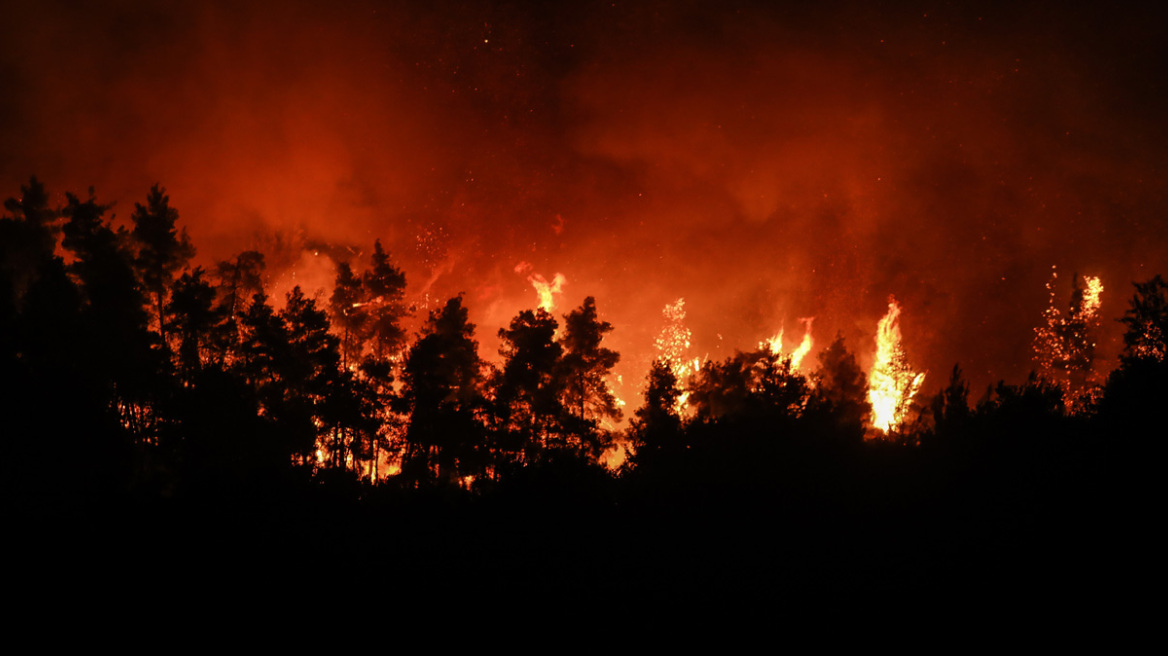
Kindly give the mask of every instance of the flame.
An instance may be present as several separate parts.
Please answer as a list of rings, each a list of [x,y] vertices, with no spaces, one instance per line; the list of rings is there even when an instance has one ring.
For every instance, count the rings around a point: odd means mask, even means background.
[[[679,298],[674,303],[664,305],[663,314],[667,323],[655,341],[655,345],[662,359],[670,366],[674,374],[680,378],[681,373],[679,369],[691,344],[692,333],[683,323],[686,315],[684,298]]]
[[[540,274],[532,272],[532,266],[529,262],[521,261],[514,267],[514,271],[519,274],[528,274],[527,279],[536,291],[539,299],[538,307],[549,313],[556,308],[555,295],[562,293],[563,286],[566,282],[565,276],[558,272],[554,274],[553,278],[550,282]]]
[[[912,400],[922,384],[926,374],[912,371],[907,362],[905,353],[901,344],[901,334],[899,324],[900,307],[894,298],[890,298],[888,313],[879,321],[876,338],[877,346],[876,358],[869,379],[869,402],[872,408],[872,422],[874,427],[883,433],[887,433],[900,427],[904,422]]]
[[[628,445],[621,441],[617,441],[609,448],[602,453],[599,460],[605,467],[611,471],[617,470],[627,461],[629,454]]]
[[[1063,389],[1065,409],[1073,413],[1089,407],[1101,394],[1102,376],[1094,370],[1095,346],[1094,336],[1099,328],[1101,296],[1105,288],[1098,276],[1084,276],[1081,291],[1076,284],[1067,313],[1061,313],[1056,306],[1055,284],[1058,278],[1057,267],[1052,267],[1051,279],[1046,284],[1049,294],[1049,304],[1043,315],[1044,323],[1035,329],[1034,358],[1042,377]]]
[[[680,385],[684,386],[685,382],[700,369],[704,361],[703,357],[688,359],[686,353],[691,345],[692,333],[683,323],[686,315],[684,298],[679,298],[674,303],[665,305],[662,311],[667,323],[654,343],[660,357],[671,370]],[[680,413],[685,410],[690,392],[683,388],[674,408]]]
[[[1104,290],[1104,288],[1100,278],[1096,276],[1090,276],[1085,278],[1086,288],[1083,293],[1083,301],[1082,312],[1085,320],[1096,320],[1101,305],[1101,295]]]
[[[774,336],[759,343],[760,349],[765,349],[776,355],[782,353],[783,339],[785,328],[781,327],[779,332]]]
[[[809,353],[814,343],[811,333],[812,324],[814,317],[799,319],[805,325],[805,333],[799,345],[790,355],[792,370],[798,370],[803,360]],[[758,344],[761,349],[766,349],[775,355],[781,355],[783,351],[783,345],[784,329],[782,328],[775,336]]]

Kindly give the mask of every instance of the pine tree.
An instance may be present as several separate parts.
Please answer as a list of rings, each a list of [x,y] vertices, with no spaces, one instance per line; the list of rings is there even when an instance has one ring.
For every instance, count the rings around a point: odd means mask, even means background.
[[[205,271],[199,266],[192,271],[186,272],[176,281],[167,309],[169,318],[167,330],[178,337],[177,357],[179,368],[188,378],[203,367],[214,342],[216,327],[220,324],[221,316],[214,306],[216,290],[203,278]]]
[[[406,334],[401,322],[409,313],[404,303],[406,284],[405,274],[391,263],[389,255],[384,251],[379,240],[375,241],[371,268],[364,273],[362,280],[369,304],[370,329],[374,355],[380,358],[386,358],[400,351],[405,342]]]
[[[128,244],[130,236],[123,230],[114,231],[102,216],[112,206],[99,204],[90,188],[90,197],[83,202],[72,194],[67,194],[63,246],[74,253],[75,259],[70,266],[70,272],[78,282],[84,298],[83,317],[89,328],[87,335],[91,340],[87,350],[90,370],[107,382],[111,407],[116,408],[123,426],[141,443],[153,443],[155,435],[155,403],[158,392],[166,386],[161,379],[168,362],[151,347],[155,342],[148,329],[144,298],[138,285]]]
[[[136,204],[131,219],[133,225],[132,236],[137,248],[134,266],[145,289],[152,297],[155,316],[163,346],[167,346],[166,319],[164,302],[175,273],[184,268],[196,252],[184,229],[180,233],[176,227],[178,212],[169,206],[169,198],[162,187],[155,183],[148,194],[146,205]]]
[[[343,366],[347,369],[355,366],[360,360],[368,330],[369,318],[368,300],[369,296],[360,277],[355,276],[349,263],[342,262],[337,264],[337,274],[329,306],[333,321],[341,330],[341,350]]]
[[[496,413],[500,420],[500,430],[516,437],[518,443],[508,450],[524,452],[527,460],[534,459],[561,430],[559,422],[564,413],[562,401],[565,386],[562,371],[562,347],[554,339],[558,325],[554,318],[542,309],[534,311],[524,310],[514,318],[507,329],[500,329],[498,335],[502,342],[499,353],[503,358],[503,366],[496,385]]]
[[[237,357],[242,337],[240,329],[241,319],[250,306],[255,296],[264,294],[262,275],[265,265],[263,255],[256,251],[244,251],[231,260],[221,261],[216,266],[216,293],[217,297],[216,310],[221,322],[216,328],[213,349],[218,360],[222,362],[231,362]]]
[[[21,198],[9,198],[4,203],[4,207],[12,216],[0,219],[0,277],[6,279],[14,299],[21,298],[44,264],[53,258],[60,226],[61,211],[50,207],[48,195],[44,186],[33,176],[28,185],[21,186]]]
[[[866,421],[870,412],[867,378],[852,353],[848,351],[842,335],[837,335],[834,341],[818,355],[819,368],[812,377],[814,385],[808,404],[808,413],[822,425],[825,435],[842,438],[849,442],[858,442],[863,439]]]
[[[637,464],[642,464],[652,460],[656,455],[682,449],[682,421],[676,410],[681,393],[678,384],[678,380],[667,360],[659,358],[653,361],[647,380],[644,405],[636,410],[630,432],[635,448]]]
[[[417,483],[436,479],[448,484],[466,476],[480,474],[485,463],[482,424],[479,418],[484,405],[482,363],[477,353],[477,343],[474,339],[474,325],[467,321],[467,313],[460,296],[448,300],[444,307],[432,312],[421,336],[410,349],[404,369],[403,398],[411,413],[407,431],[407,449],[403,464],[403,475]]]
[[[611,323],[599,321],[594,297],[587,297],[581,306],[565,316],[565,332],[560,342],[563,348],[562,371],[566,420],[570,431],[578,436],[586,453],[595,458],[608,446],[611,436],[599,430],[600,422],[606,419],[620,421],[621,412],[606,380],[621,357],[617,352],[602,346],[603,337],[613,330]]]
[[[1136,290],[1123,317],[1119,320],[1127,326],[1124,338],[1125,347],[1122,357],[1125,363],[1145,359],[1159,362],[1164,360],[1168,350],[1168,284],[1159,274],[1144,283],[1133,283]]]

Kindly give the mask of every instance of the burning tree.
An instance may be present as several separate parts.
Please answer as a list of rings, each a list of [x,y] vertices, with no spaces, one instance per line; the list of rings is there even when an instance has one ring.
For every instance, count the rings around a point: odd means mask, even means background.
[[[683,323],[686,315],[684,298],[678,298],[676,302],[666,305],[663,310],[663,315],[666,320],[666,324],[655,343],[661,359],[671,367],[676,375],[680,375],[679,369],[684,366],[685,355],[689,348],[692,335],[691,331]]]
[[[390,409],[397,399],[394,383],[405,341],[405,332],[400,322],[409,312],[404,303],[406,283],[405,274],[393,264],[381,245],[380,240],[376,240],[369,270],[358,276],[348,262],[339,262],[329,308],[333,326],[340,329],[342,368],[353,375],[353,381],[373,408],[368,412],[377,419],[378,428],[365,433],[357,451],[368,464],[367,475],[375,481],[380,475],[380,464],[384,456],[392,462],[397,456],[393,436],[400,432],[401,418]]]
[[[899,325],[900,308],[895,299],[890,297],[888,311],[878,324],[876,340],[877,344],[876,358],[868,382],[868,396],[872,411],[872,425],[882,433],[887,434],[899,428],[905,421],[913,399],[923,383],[925,374],[912,371],[901,343],[901,333]]]
[[[1093,368],[1095,357],[1095,336],[1099,328],[1099,311],[1103,286],[1099,277],[1084,277],[1081,284],[1078,274],[1072,275],[1072,293],[1066,314],[1061,313],[1056,306],[1055,284],[1057,280],[1057,270],[1053,270],[1051,279],[1046,285],[1049,292],[1050,302],[1044,313],[1044,323],[1035,329],[1034,358],[1040,377],[1062,387],[1068,411],[1081,411],[1096,401],[1101,391],[1102,378]]]
[[[690,392],[685,389],[690,379],[702,365],[702,358],[687,359],[687,354],[691,344],[692,332],[683,324],[686,314],[684,298],[678,298],[676,302],[664,305],[663,312],[666,323],[655,342],[659,360],[669,367],[677,381],[681,392],[676,399],[675,410],[681,414],[687,406]]]
[[[791,360],[792,369],[798,370],[803,360],[810,351],[813,345],[813,340],[811,330],[814,317],[799,319],[804,324],[805,330],[804,335],[800,343],[788,356]],[[760,348],[766,348],[777,355],[783,353],[784,328],[780,330],[776,335],[760,343]]]

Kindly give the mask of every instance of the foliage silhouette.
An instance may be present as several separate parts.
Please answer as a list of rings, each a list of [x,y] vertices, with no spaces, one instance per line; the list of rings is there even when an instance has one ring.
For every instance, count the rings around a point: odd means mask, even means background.
[[[473,325],[467,321],[467,312],[460,296],[451,299],[441,308],[432,312],[422,334],[410,350],[403,373],[403,398],[411,413],[406,435],[407,445],[402,467],[402,475],[415,485],[431,482],[452,485],[464,477],[483,475],[486,462],[483,440],[485,430],[480,418],[485,408],[483,390],[483,364],[478,357]]]
[[[647,380],[644,405],[636,410],[630,431],[635,450],[634,460],[638,466],[652,466],[655,459],[663,456],[667,457],[685,448],[681,418],[676,409],[681,395],[677,377],[667,362],[659,358],[653,361]]]
[[[554,340],[559,325],[552,316],[542,309],[521,311],[511,322],[507,329],[500,329],[498,335],[501,341],[500,353],[504,361],[494,383],[499,450],[506,460],[536,462],[546,449],[563,445],[564,396],[566,384],[563,375],[563,348]]]
[[[161,185],[155,184],[147,195],[147,205],[135,204],[135,209],[131,216],[133,227],[131,234],[136,252],[133,263],[145,291],[153,297],[154,318],[157,323],[163,346],[167,346],[167,319],[165,311],[166,296],[177,272],[185,267],[196,252],[184,229],[180,233],[176,227],[178,212],[169,205],[169,199]]]
[[[868,402],[868,386],[867,379],[852,353],[847,350],[842,336],[837,335],[831,344],[818,355],[819,368],[813,376],[814,385],[808,400],[806,415],[809,421],[816,425],[815,430],[826,439],[839,439],[846,443],[857,443],[863,439],[866,423],[871,411]]]
[[[606,380],[619,360],[619,353],[602,346],[604,336],[613,330],[611,323],[599,321],[594,297],[588,296],[580,306],[565,316],[564,334],[561,340],[563,355],[560,366],[563,383],[563,403],[566,414],[564,420],[568,433],[577,437],[571,445],[594,459],[611,444],[611,436],[600,424],[607,419],[617,421],[621,418],[621,412]]]

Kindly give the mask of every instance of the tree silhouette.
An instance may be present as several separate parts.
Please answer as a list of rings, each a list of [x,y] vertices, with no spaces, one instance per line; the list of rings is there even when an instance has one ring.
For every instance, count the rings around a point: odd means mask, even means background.
[[[460,296],[451,299],[441,308],[432,312],[421,336],[410,349],[404,369],[403,398],[411,413],[406,435],[407,447],[403,463],[403,475],[416,484],[436,479],[445,484],[451,484],[464,477],[481,474],[483,466],[483,428],[479,417],[485,403],[482,390],[482,363],[478,356],[473,324],[467,321],[467,312]]]
[[[240,329],[240,321],[256,295],[264,293],[262,274],[265,264],[263,255],[256,251],[244,251],[233,259],[219,262],[216,267],[216,288],[217,298],[216,311],[219,315],[221,323],[216,330],[214,348],[217,358],[222,362],[233,358],[240,347],[241,336]]]
[[[383,250],[380,241],[376,239],[370,267],[362,276],[363,288],[368,299],[369,335],[372,350],[361,362],[360,371],[368,385],[371,405],[378,418],[378,426],[373,435],[371,477],[377,479],[381,451],[387,445],[391,453],[399,450],[398,438],[401,433],[402,416],[394,409],[401,403],[393,384],[400,370],[402,352],[406,344],[406,334],[401,322],[411,313],[405,304],[406,277],[402,271],[393,265],[388,254]]]
[[[1168,295],[1168,285],[1159,274],[1144,283],[1133,283],[1136,290],[1123,317],[1119,320],[1127,326],[1124,338],[1125,348],[1120,358],[1126,363],[1142,359],[1163,361],[1168,353]]]
[[[361,278],[355,276],[349,263],[340,261],[337,265],[337,274],[329,307],[335,324],[341,328],[341,350],[343,367],[348,368],[359,362],[367,334],[367,327],[369,323],[368,294],[363,285]]]
[[[932,401],[931,408],[934,424],[934,430],[938,435],[947,437],[962,436],[969,430],[969,423],[972,416],[968,401],[969,393],[969,385],[964,379],[959,365],[955,364],[948,384]]]
[[[375,241],[370,269],[357,276],[348,262],[340,262],[337,266],[337,275],[329,306],[334,325],[340,327],[342,368],[352,374],[351,386],[354,399],[362,398],[363,412],[372,423],[361,432],[355,451],[370,464],[368,473],[376,481],[382,448],[388,443],[390,451],[396,450],[394,437],[399,431],[400,418],[394,410],[397,395],[393,387],[401,351],[405,341],[405,334],[400,322],[408,313],[404,305],[405,275],[391,263],[379,241]]]
[[[286,403],[297,407],[297,414],[311,415],[313,424],[321,427],[317,439],[323,434],[331,435],[327,445],[329,465],[337,469],[345,469],[357,432],[365,427],[360,416],[361,406],[354,390],[352,372],[341,372],[340,340],[328,331],[330,326],[325,312],[317,308],[314,300],[304,295],[297,285],[288,295],[285,308],[280,314],[286,327],[290,350],[286,365],[281,373]],[[302,442],[295,453],[306,458],[315,450]]]
[[[220,306],[228,316],[234,317],[243,313],[253,298],[254,294],[263,292],[262,273],[265,267],[264,255],[256,251],[244,251],[231,260],[221,261],[216,265],[217,288]]]
[[[821,430],[827,435],[840,438],[847,442],[857,442],[863,439],[866,421],[870,412],[867,378],[854,357],[847,349],[842,335],[838,335],[831,344],[818,355],[819,368],[813,375],[814,387],[808,402],[808,414],[823,426]]]
[[[50,207],[48,195],[44,187],[34,176],[30,180],[28,185],[21,185],[21,198],[10,198],[4,201],[4,207],[12,216],[0,218],[0,273],[9,283],[14,300],[21,298],[44,263],[53,258],[60,226],[61,212]]]
[[[529,461],[536,459],[562,431],[560,422],[564,414],[563,399],[565,383],[561,375],[563,348],[554,339],[558,325],[555,319],[543,309],[522,311],[511,322],[507,329],[500,329],[498,335],[502,342],[499,353],[503,358],[503,365],[495,385],[496,414],[499,418],[501,432],[515,436],[514,444],[504,439],[503,450],[518,455]]]
[[[755,424],[786,423],[800,416],[807,402],[808,390],[806,379],[792,371],[790,358],[765,349],[748,352],[739,352],[722,362],[707,362],[698,373],[692,383],[689,401],[695,412],[696,419],[707,422],[725,419],[750,422]]]
[[[563,403],[567,413],[569,431],[577,435],[582,449],[594,459],[611,443],[611,436],[605,431],[600,430],[600,422],[606,419],[620,421],[621,412],[606,380],[621,357],[617,352],[602,346],[603,337],[613,330],[612,324],[598,320],[595,298],[588,296],[582,305],[565,316],[565,330],[560,342],[563,348],[562,373],[564,384]]]
[[[1121,320],[1127,328],[1124,337],[1124,349],[1120,357],[1121,365],[1110,374],[1100,408],[1101,417],[1105,425],[1111,427],[1115,438],[1136,443],[1158,434],[1168,422],[1164,401],[1168,394],[1168,348],[1168,285],[1159,274],[1146,282],[1134,283],[1135,291]]]
[[[389,256],[383,249],[378,239],[374,245],[371,268],[365,272],[362,279],[369,305],[370,328],[374,355],[379,358],[385,358],[400,351],[406,340],[405,330],[401,325],[402,320],[410,314],[404,302],[406,285],[406,278],[403,272],[392,264]]]
[[[682,449],[682,421],[676,410],[681,393],[677,378],[668,362],[661,358],[653,360],[647,379],[644,405],[635,411],[635,417],[630,428],[630,433],[635,449],[635,460],[640,465],[653,460],[656,455]]]
[[[146,206],[135,203],[135,209],[131,216],[133,227],[131,234],[137,247],[134,265],[145,290],[152,296],[155,317],[163,346],[168,345],[166,329],[167,325],[164,302],[176,272],[185,267],[196,251],[188,238],[184,228],[180,234],[176,227],[178,212],[169,206],[169,199],[161,185],[155,184],[148,193]]]
[[[34,176],[27,186],[21,186],[21,198],[9,198],[4,203],[4,208],[13,215],[0,217],[0,358],[5,362],[18,356],[18,309],[29,287],[48,269],[59,270],[64,265],[54,256],[60,212],[49,208],[47,192]]]
[[[119,412],[123,426],[140,442],[154,442],[157,415],[153,412],[157,393],[166,387],[159,378],[167,364],[164,356],[152,348],[156,341],[148,331],[145,303],[137,282],[128,245],[129,235],[123,230],[114,231],[102,217],[111,206],[98,204],[90,188],[90,196],[84,203],[72,194],[67,194],[63,246],[75,255],[69,271],[78,280],[84,300],[82,315],[88,327],[87,359],[95,372],[101,372],[108,385],[110,402]]]
[[[203,279],[205,271],[200,266],[192,271],[186,272],[176,281],[167,310],[168,317],[167,330],[178,337],[177,359],[180,371],[188,378],[203,367],[216,341],[216,329],[221,326],[222,314],[215,309],[216,289]]]

